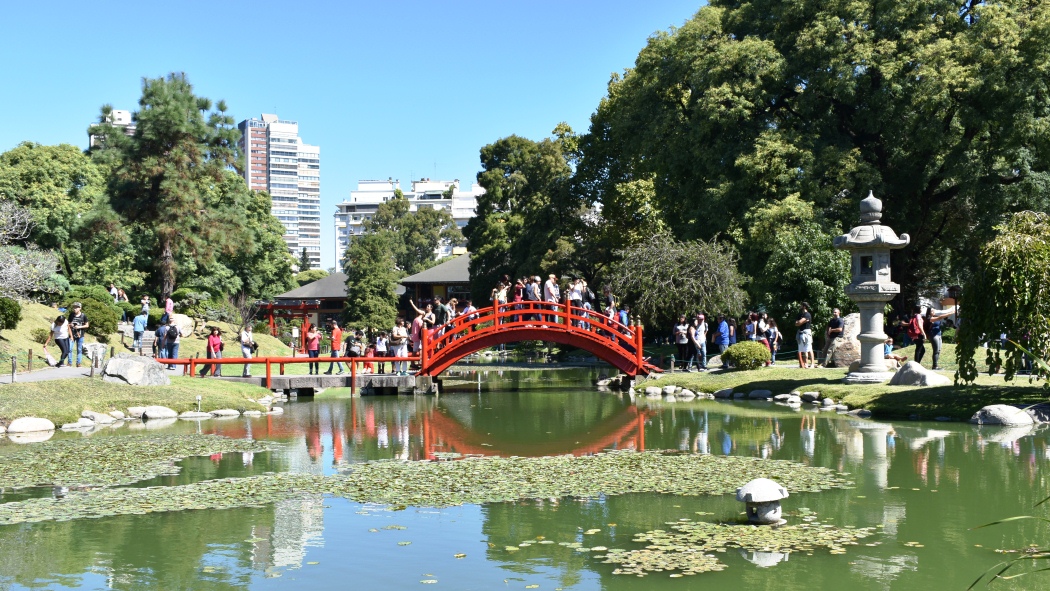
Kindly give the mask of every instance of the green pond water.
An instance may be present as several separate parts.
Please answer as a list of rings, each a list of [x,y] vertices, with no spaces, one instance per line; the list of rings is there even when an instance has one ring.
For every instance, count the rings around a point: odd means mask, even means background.
[[[684,519],[732,522],[740,519],[742,507],[731,495],[704,498],[642,493],[585,500],[558,498],[444,508],[371,506],[315,493],[254,508],[190,511],[0,526],[0,589],[414,589],[418,588],[582,590],[703,589],[966,589],[982,572],[1009,555],[995,552],[1050,541],[1050,524],[1027,520],[972,531],[972,527],[1022,513],[1048,516],[1048,508],[1033,506],[1049,494],[1050,431],[979,427],[955,423],[862,421],[834,413],[798,412],[768,403],[707,401],[669,402],[594,390],[590,383],[600,370],[501,371],[480,367],[449,376],[457,387],[436,397],[353,397],[334,391],[286,403],[284,416],[177,423],[160,429],[165,433],[204,433],[278,441],[279,452],[221,454],[184,460],[180,474],[153,478],[133,486],[181,485],[210,479],[285,472],[331,475],[352,470],[354,463],[383,459],[425,461],[455,453],[512,456],[590,454],[611,449],[659,450],[791,460],[850,473],[855,489],[793,494],[783,503],[789,522],[801,522],[800,508],[840,527],[877,528],[877,532],[843,554],[746,552],[733,547],[716,554],[726,570],[676,578],[659,571],[644,577],[612,574],[615,567],[561,542],[628,550],[644,548],[635,535]],[[1050,589],[1050,573],[993,583],[995,589]],[[0,503],[53,494],[51,489],[1,490]],[[134,437],[158,431],[124,427],[97,432],[89,437]],[[0,461],[13,443],[0,438]],[[54,438],[84,437],[59,433]]]

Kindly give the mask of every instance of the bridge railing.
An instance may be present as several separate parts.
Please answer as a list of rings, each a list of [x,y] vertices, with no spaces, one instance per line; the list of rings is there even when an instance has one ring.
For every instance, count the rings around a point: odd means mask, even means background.
[[[426,368],[429,362],[441,349],[454,345],[458,341],[480,335],[489,334],[493,331],[528,328],[537,328],[582,334],[626,357],[635,359],[639,368],[645,364],[642,347],[642,329],[641,325],[629,326],[606,316],[599,311],[564,303],[526,301],[518,303],[496,304],[465,315],[458,316],[442,325],[423,331],[421,347],[421,365]]]

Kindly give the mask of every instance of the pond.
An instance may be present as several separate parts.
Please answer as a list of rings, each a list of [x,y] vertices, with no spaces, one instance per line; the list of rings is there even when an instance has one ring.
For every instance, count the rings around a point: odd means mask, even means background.
[[[966,424],[866,421],[832,413],[793,410],[769,403],[712,401],[670,402],[593,390],[596,369],[510,371],[478,367],[451,375],[457,386],[437,397],[358,397],[335,391],[286,403],[284,415],[173,424],[164,433],[205,433],[276,441],[278,451],[229,453],[185,459],[178,474],[151,478],[131,486],[174,486],[215,479],[278,473],[332,475],[349,473],[357,463],[373,460],[425,461],[463,455],[533,456],[586,455],[608,450],[662,450],[787,460],[847,473],[855,488],[791,494],[783,503],[789,524],[813,514],[839,528],[874,528],[874,534],[836,554],[819,549],[790,553],[744,551],[733,547],[715,553],[725,569],[679,578],[657,571],[642,577],[619,574],[586,548],[641,549],[635,535],[685,520],[735,522],[744,508],[731,496],[685,496],[651,493],[581,499],[553,498],[439,508],[364,504],[316,493],[248,508],[185,511],[0,526],[0,589],[278,589],[417,588],[421,584],[450,589],[783,589],[965,589],[987,568],[1012,555],[996,553],[1047,541],[1049,529],[1032,520],[973,530],[976,526],[1016,514],[1046,514],[1034,505],[1049,494],[1050,433],[1039,429],[980,428]],[[1036,574],[992,585],[999,589],[1043,589],[1050,585],[1050,575]],[[5,490],[0,498],[4,503],[53,494],[51,490]],[[144,436],[149,431],[123,428],[95,433],[92,438]],[[16,445],[0,442],[0,461]]]

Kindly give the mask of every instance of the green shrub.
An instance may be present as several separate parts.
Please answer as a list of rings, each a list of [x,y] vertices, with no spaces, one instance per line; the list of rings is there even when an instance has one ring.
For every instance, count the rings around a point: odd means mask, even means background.
[[[21,309],[19,304],[13,299],[0,297],[0,333],[4,330],[15,329],[21,319]]]
[[[164,313],[163,307],[162,306],[158,307],[151,307],[148,314],[148,329],[154,329],[160,325],[160,320]]]
[[[127,320],[130,321],[141,312],[141,304],[129,302],[118,302],[118,306],[124,314]]]
[[[114,304],[113,297],[106,288],[99,286],[93,286],[77,285],[70,288],[63,296],[63,302],[69,302],[82,301],[88,299],[92,299],[102,303]]]
[[[762,343],[755,341],[744,341],[730,346],[722,355],[723,362],[741,370],[752,370],[761,367],[770,360],[770,352]]]
[[[944,328],[942,331],[942,343],[947,344],[952,344],[956,343],[956,335],[957,337],[956,329],[952,328]]]
[[[30,331],[32,341],[42,344],[46,343],[51,333],[48,329],[40,328],[35,328]]]

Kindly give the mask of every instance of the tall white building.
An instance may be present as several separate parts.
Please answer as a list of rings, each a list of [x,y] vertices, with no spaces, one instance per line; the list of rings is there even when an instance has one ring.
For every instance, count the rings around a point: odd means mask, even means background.
[[[262,114],[260,119],[247,119],[238,125],[242,135],[239,142],[244,158],[244,176],[251,189],[268,191],[272,199],[272,214],[281,221],[285,228],[284,239],[292,255],[298,258],[305,247],[312,268],[320,267],[320,147],[307,144],[300,139],[298,122],[281,120],[274,114]]]
[[[400,181],[393,179],[381,180],[359,180],[357,190],[351,191],[350,198],[337,205],[335,216],[335,252],[337,264],[341,264],[352,236],[362,234],[364,223],[372,218],[380,204],[393,198],[396,190],[400,189]],[[412,182],[411,191],[403,193],[410,205],[410,211],[417,211],[422,208],[447,209],[461,230],[474,216],[478,197],[485,192],[479,184],[473,184],[464,191],[459,180],[437,181],[425,178]],[[451,255],[453,245],[443,245],[436,253],[438,258]]]

